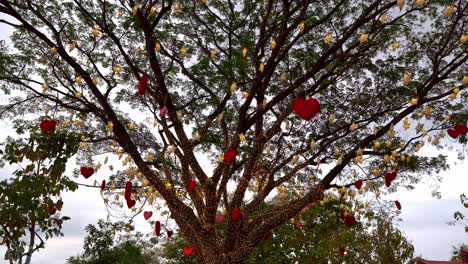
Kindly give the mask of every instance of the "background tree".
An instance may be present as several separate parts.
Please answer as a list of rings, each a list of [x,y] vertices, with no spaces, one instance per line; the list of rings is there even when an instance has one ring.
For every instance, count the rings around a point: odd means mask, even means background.
[[[71,218],[61,215],[60,212],[63,206],[63,202],[60,196],[63,191],[75,191],[78,187],[74,182],[64,175],[65,165],[69,158],[76,154],[79,140],[77,136],[63,131],[48,135],[41,134],[36,127],[30,131],[28,138],[8,138],[2,145],[0,164],[3,166],[7,163],[16,168],[11,176],[2,177],[0,184],[0,245],[6,246],[5,259],[12,263],[31,263],[33,253],[44,247],[46,240],[52,237],[62,235],[61,230],[63,222]],[[17,127],[17,133],[21,135],[28,131],[30,123],[18,122]]]
[[[54,107],[54,118],[65,131],[72,130],[82,135],[79,164],[86,179],[107,162],[105,155],[113,152],[122,160],[123,170],[113,171],[110,184],[103,193],[104,201],[110,206],[122,205],[122,200],[112,199],[125,181],[125,204],[135,212],[147,203],[166,208],[190,244],[188,253],[194,252],[197,259],[204,263],[240,263],[253,251],[265,233],[285,223],[311,203],[317,203],[331,195],[345,195],[347,199],[370,190],[379,198],[384,182],[393,191],[399,186],[408,186],[423,179],[417,173],[429,174],[447,168],[445,156],[422,157],[419,151],[426,143],[440,146],[447,132],[455,141],[466,144],[467,83],[467,37],[465,33],[468,3],[439,1],[355,1],[339,0],[324,2],[279,0],[209,1],[108,1],[0,0],[0,11],[12,20],[0,22],[16,28],[12,38],[14,50],[3,48],[0,57],[0,78],[2,90],[13,95],[10,103],[1,109],[4,118],[15,118],[14,113],[37,113],[38,109]],[[261,205],[275,193],[283,194],[284,202],[266,210]],[[215,232],[216,215],[225,211],[228,221],[222,233]],[[360,178],[366,183],[359,192],[352,187]]]

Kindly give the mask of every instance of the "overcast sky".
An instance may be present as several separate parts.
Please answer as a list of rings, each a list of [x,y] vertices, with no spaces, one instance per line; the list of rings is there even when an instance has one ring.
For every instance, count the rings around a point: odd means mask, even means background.
[[[462,226],[450,226],[446,223],[452,220],[453,212],[457,210],[463,211],[468,214],[467,210],[460,204],[459,195],[464,192],[468,194],[468,179],[467,175],[468,167],[468,162],[461,162],[457,160],[454,152],[447,151],[442,153],[449,155],[449,161],[451,165],[451,170],[439,174],[444,177],[440,187],[443,199],[437,199],[431,196],[431,189],[427,184],[418,186],[412,191],[400,190],[389,197],[382,198],[392,200],[398,199],[402,205],[402,221],[396,224],[412,242],[415,247],[416,255],[422,255],[425,259],[444,260],[449,258],[452,245],[463,243],[468,243],[468,236],[464,231]],[[64,193],[62,197],[64,202],[63,214],[71,217],[70,221],[65,222],[63,230],[65,236],[48,240],[45,249],[34,255],[32,263],[36,264],[59,264],[64,263],[66,258],[82,253],[83,239],[85,234],[84,227],[89,224],[95,224],[99,218],[105,218],[107,214],[98,189],[93,189],[80,187],[75,193]],[[137,231],[150,232],[151,228],[144,220],[141,214],[136,220]],[[6,136],[12,134],[11,125],[1,121],[0,141],[4,140]],[[430,146],[425,146],[420,153],[427,155],[435,155],[441,152]],[[9,41],[10,30],[0,24],[0,38]],[[13,168],[7,166],[0,170],[0,176],[4,177],[10,173]],[[99,181],[105,178],[102,172],[94,175],[90,179]],[[0,95],[0,104],[6,104],[5,96]],[[4,254],[4,248],[0,248],[0,257]],[[79,182],[85,182],[85,179],[78,179]],[[2,256],[0,263],[4,260]],[[90,183],[89,179],[86,183]]]

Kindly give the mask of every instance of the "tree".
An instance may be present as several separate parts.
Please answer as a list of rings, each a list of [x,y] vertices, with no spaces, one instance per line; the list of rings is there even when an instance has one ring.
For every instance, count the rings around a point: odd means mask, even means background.
[[[0,162],[3,167],[7,163],[18,167],[13,174],[0,181],[0,234],[0,245],[6,246],[5,259],[12,263],[31,263],[33,253],[44,247],[46,240],[52,237],[62,235],[61,230],[63,222],[71,218],[59,214],[64,204],[60,196],[63,191],[73,191],[77,189],[77,185],[64,174],[66,161],[77,152],[79,139],[76,135],[60,132],[50,135],[37,134],[37,129],[32,129],[28,138],[8,139],[3,143],[4,151],[0,150],[1,157]],[[29,124],[19,123],[17,132],[21,135],[26,132]]]
[[[73,130],[83,135],[79,163],[87,179],[101,165],[102,153],[113,152],[123,160],[124,169],[113,172],[110,186],[102,193],[108,206],[121,205],[122,201],[110,201],[125,181],[125,203],[137,213],[135,205],[142,206],[148,202],[163,203],[190,245],[186,252],[202,263],[240,263],[254,250],[265,233],[285,223],[309,205],[339,192],[349,198],[357,192],[352,186],[361,178],[377,197],[386,190],[382,181],[393,191],[399,186],[410,186],[425,176],[447,168],[445,156],[423,157],[419,151],[427,142],[436,146],[449,144],[442,138],[448,133],[455,144],[466,144],[467,88],[467,36],[464,32],[468,4],[462,1],[448,4],[443,1],[352,1],[338,0],[323,2],[282,0],[206,1],[108,1],[54,0],[26,1],[0,0],[0,12],[12,20],[0,22],[17,29],[12,38],[15,50],[3,48],[0,59],[0,78],[4,92],[25,91],[0,111],[6,117],[12,117],[12,112],[34,113],[47,106],[55,110],[54,118],[66,131]],[[264,211],[260,206],[275,193],[285,195],[284,202]],[[217,234],[215,224],[218,211],[227,211],[228,221],[223,232]],[[32,102],[36,106],[33,110],[25,107]],[[411,126],[415,131],[405,132]]]
[[[414,247],[406,239],[399,230],[394,228],[390,222],[392,218],[388,215],[374,214],[371,208],[363,209],[362,219],[351,227],[339,218],[340,202],[332,201],[323,206],[312,206],[306,209],[296,218],[265,235],[246,263],[343,263],[344,260],[348,263],[369,263],[406,263],[413,258]],[[163,258],[170,263],[196,263],[194,259],[188,259],[181,256],[180,249],[189,243],[183,237],[177,236],[163,244]],[[340,246],[344,248],[346,253],[342,256],[339,251]],[[220,231],[224,228],[221,223],[217,227]]]

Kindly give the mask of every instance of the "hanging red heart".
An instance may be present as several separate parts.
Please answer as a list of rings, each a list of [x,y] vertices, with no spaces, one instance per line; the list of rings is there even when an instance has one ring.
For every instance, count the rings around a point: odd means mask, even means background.
[[[126,200],[130,199],[132,191],[132,183],[131,181],[127,181],[125,185],[125,187],[124,196]]]
[[[454,130],[460,134],[465,135],[468,133],[468,127],[463,125],[458,124],[454,126]]]
[[[224,161],[225,163],[230,164],[233,162],[234,162],[235,158],[237,154],[237,150],[235,149],[231,149],[225,152],[224,153]]]
[[[169,230],[167,230],[167,234],[168,238],[171,238],[173,234],[173,231]]]
[[[385,183],[387,187],[390,187],[392,181],[396,178],[397,174],[396,172],[389,172],[385,174]]]
[[[166,115],[168,109],[167,108],[165,105],[163,108],[161,108],[159,113],[161,117],[164,116],[165,116],[165,113]]]
[[[160,221],[156,221],[155,224],[155,234],[158,236],[160,236],[161,226]]]
[[[43,134],[45,134],[47,133],[55,130],[56,122],[55,120],[42,120],[40,124],[40,128]]]
[[[105,188],[106,186],[106,182],[107,181],[103,180],[100,187],[100,188],[102,192]]]
[[[143,96],[146,90],[147,89],[149,76],[145,73],[141,76],[141,77],[139,81],[138,88],[138,94]]]
[[[354,215],[345,215],[345,219],[344,220],[347,225],[350,226],[354,225],[356,223],[356,219],[355,219]]]
[[[356,181],[354,185],[355,185],[355,186],[359,191],[361,188],[363,183],[362,179],[360,179]]]
[[[339,253],[340,255],[344,255],[345,251],[345,247],[340,247],[339,249]]]
[[[94,168],[90,167],[81,167],[80,171],[83,177],[86,179],[93,175],[94,171]]]
[[[241,210],[238,208],[237,208],[232,211],[230,216],[232,221],[237,221],[241,216]]]
[[[184,247],[183,250],[183,254],[186,256],[191,256],[193,254],[194,250],[194,248],[190,246],[188,247]]]
[[[216,220],[215,218],[216,222],[218,222],[219,223],[224,221],[224,215],[218,214],[216,216]]]
[[[135,207],[136,201],[136,200],[131,199],[127,199],[126,202],[129,209],[133,207],[134,205]]]
[[[143,214],[143,215],[145,219],[146,220],[147,220],[152,217],[153,213],[152,211],[145,211]]]
[[[188,184],[188,188],[187,186],[188,192],[191,192],[195,189],[196,185],[197,185],[195,180],[191,180]]]
[[[264,241],[269,239],[271,235],[271,231],[268,231],[263,235],[262,240],[264,240]]]
[[[399,211],[400,209],[401,211],[401,205],[399,201],[395,201],[395,205]]]
[[[318,101],[314,98],[305,99],[301,97],[297,97],[293,102],[292,105],[293,109],[299,117],[300,117],[305,120],[309,120],[317,114],[320,110],[320,105]]]
[[[453,129],[448,129],[447,132],[449,136],[455,139],[456,138],[459,136],[459,132],[457,130]]]
[[[343,220],[345,220],[345,215],[342,211],[339,215],[339,218]]]
[[[303,229],[303,223],[301,221],[297,221],[296,223],[296,227],[301,230]]]

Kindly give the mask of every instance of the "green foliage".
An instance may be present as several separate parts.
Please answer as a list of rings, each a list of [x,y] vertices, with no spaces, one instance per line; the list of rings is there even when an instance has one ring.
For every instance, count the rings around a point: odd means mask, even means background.
[[[0,245],[6,245],[7,249],[5,258],[18,260],[25,256],[29,256],[29,260],[33,252],[45,245],[41,236],[46,239],[62,235],[61,230],[64,221],[69,220],[69,217],[60,215],[58,212],[62,210],[63,202],[59,197],[63,191],[76,191],[77,185],[64,175],[66,162],[79,150],[76,136],[61,132],[44,135],[29,127],[17,126],[19,133],[32,129],[28,138],[22,138],[14,139],[10,137],[3,144],[3,151],[1,151],[1,165],[9,164],[16,168],[9,177],[0,181],[0,225],[3,229],[0,233]],[[28,234],[31,239],[26,241]]]

